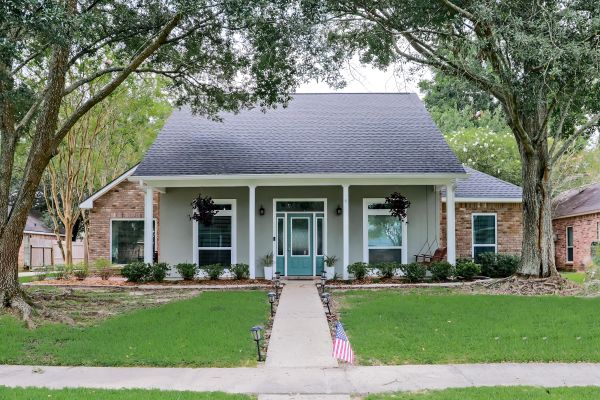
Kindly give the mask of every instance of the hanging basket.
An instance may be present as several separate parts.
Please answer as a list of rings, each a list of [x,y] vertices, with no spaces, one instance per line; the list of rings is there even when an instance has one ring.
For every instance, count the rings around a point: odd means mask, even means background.
[[[212,225],[213,221],[213,217],[217,214],[218,210],[214,202],[211,197],[207,196],[202,196],[200,193],[191,203],[193,212],[189,219],[191,219],[203,224],[203,225],[207,227]]]
[[[385,198],[385,204],[389,206],[389,211],[392,216],[396,217],[400,220],[405,220],[407,216],[407,210],[411,204],[403,195],[398,192],[394,192],[389,196]]]

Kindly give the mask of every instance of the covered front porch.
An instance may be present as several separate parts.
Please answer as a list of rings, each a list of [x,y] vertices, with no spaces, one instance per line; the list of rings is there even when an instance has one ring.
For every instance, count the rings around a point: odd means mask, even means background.
[[[433,253],[439,246],[440,218],[440,189],[445,188],[448,194],[447,257],[451,263],[455,263],[454,184],[457,176],[425,176],[383,177],[379,176],[349,177],[293,177],[285,176],[255,177],[154,177],[136,178],[146,189],[144,243],[153,243],[153,195],[157,190],[160,194],[159,261],[173,265],[184,262],[192,262],[201,265],[220,263],[226,266],[237,263],[248,263],[251,278],[265,277],[265,267],[280,272],[282,276],[300,276],[309,277],[322,274],[325,256],[336,256],[335,273],[339,278],[348,279],[348,265],[357,262],[375,263],[391,261],[405,263],[413,262],[416,254]],[[218,210],[210,227],[189,219],[192,212],[191,202],[199,194],[213,198]],[[385,199],[393,192],[401,193],[412,203],[403,222],[391,216],[385,206]],[[152,262],[153,246],[144,246],[144,262]]]

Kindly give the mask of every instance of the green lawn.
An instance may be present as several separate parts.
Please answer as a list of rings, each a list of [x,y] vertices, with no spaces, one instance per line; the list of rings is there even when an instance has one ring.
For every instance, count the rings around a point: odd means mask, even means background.
[[[418,294],[393,291],[352,291],[333,294],[341,303],[341,319],[349,336],[358,360],[361,364],[423,364],[440,363],[558,361],[574,362],[579,361],[600,362],[600,324],[598,320],[600,298],[501,296],[446,294]]]
[[[564,272],[560,274],[564,277],[564,278],[580,284],[583,284],[585,279],[585,273],[581,272]]]
[[[9,388],[0,386],[0,399],[7,400],[36,400],[40,399],[67,400],[79,400],[83,398],[87,400],[249,400],[255,397],[241,395],[232,395],[214,392],[210,393],[179,392],[173,391],[145,390],[111,390],[89,389],[68,389],[54,390],[38,388]]]
[[[256,350],[249,331],[252,326],[265,323],[268,317],[268,305],[265,294],[260,291],[240,292],[205,292],[194,298],[127,313],[103,320],[94,325],[74,327],[63,324],[46,324],[33,330],[26,329],[21,322],[8,315],[0,316],[0,330],[2,337],[0,344],[0,364],[86,365],[91,366],[173,366],[222,367],[255,365]]]
[[[438,391],[432,391],[417,393],[404,393],[385,395],[370,395],[364,400],[471,400],[488,400],[492,399],[497,400],[595,400],[600,398],[600,387],[547,388],[519,387],[489,387],[487,388],[472,388],[450,389]]]

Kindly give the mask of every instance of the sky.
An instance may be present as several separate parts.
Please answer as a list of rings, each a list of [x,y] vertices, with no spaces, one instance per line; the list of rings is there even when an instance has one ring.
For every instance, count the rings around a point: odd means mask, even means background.
[[[336,90],[329,87],[326,83],[313,81],[302,85],[298,88],[298,93],[329,93],[333,92],[346,93],[370,93],[383,92],[387,93],[402,92],[412,92],[420,94],[418,87],[418,82],[423,79],[430,78],[431,74],[426,70],[415,70],[414,68],[406,67],[402,69],[391,67],[383,71],[361,64],[357,61],[351,61],[343,73],[348,85],[342,89]]]

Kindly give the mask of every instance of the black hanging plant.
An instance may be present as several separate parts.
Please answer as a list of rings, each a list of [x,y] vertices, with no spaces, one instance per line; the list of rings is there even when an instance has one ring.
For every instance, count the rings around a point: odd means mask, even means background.
[[[390,214],[400,220],[405,220],[407,216],[406,213],[411,204],[409,200],[398,192],[394,192],[389,196],[385,198],[385,202],[389,207]]]
[[[200,193],[191,203],[193,211],[190,218],[202,224],[207,227],[212,225],[213,218],[218,212],[217,208],[212,198],[208,196],[203,196]]]

